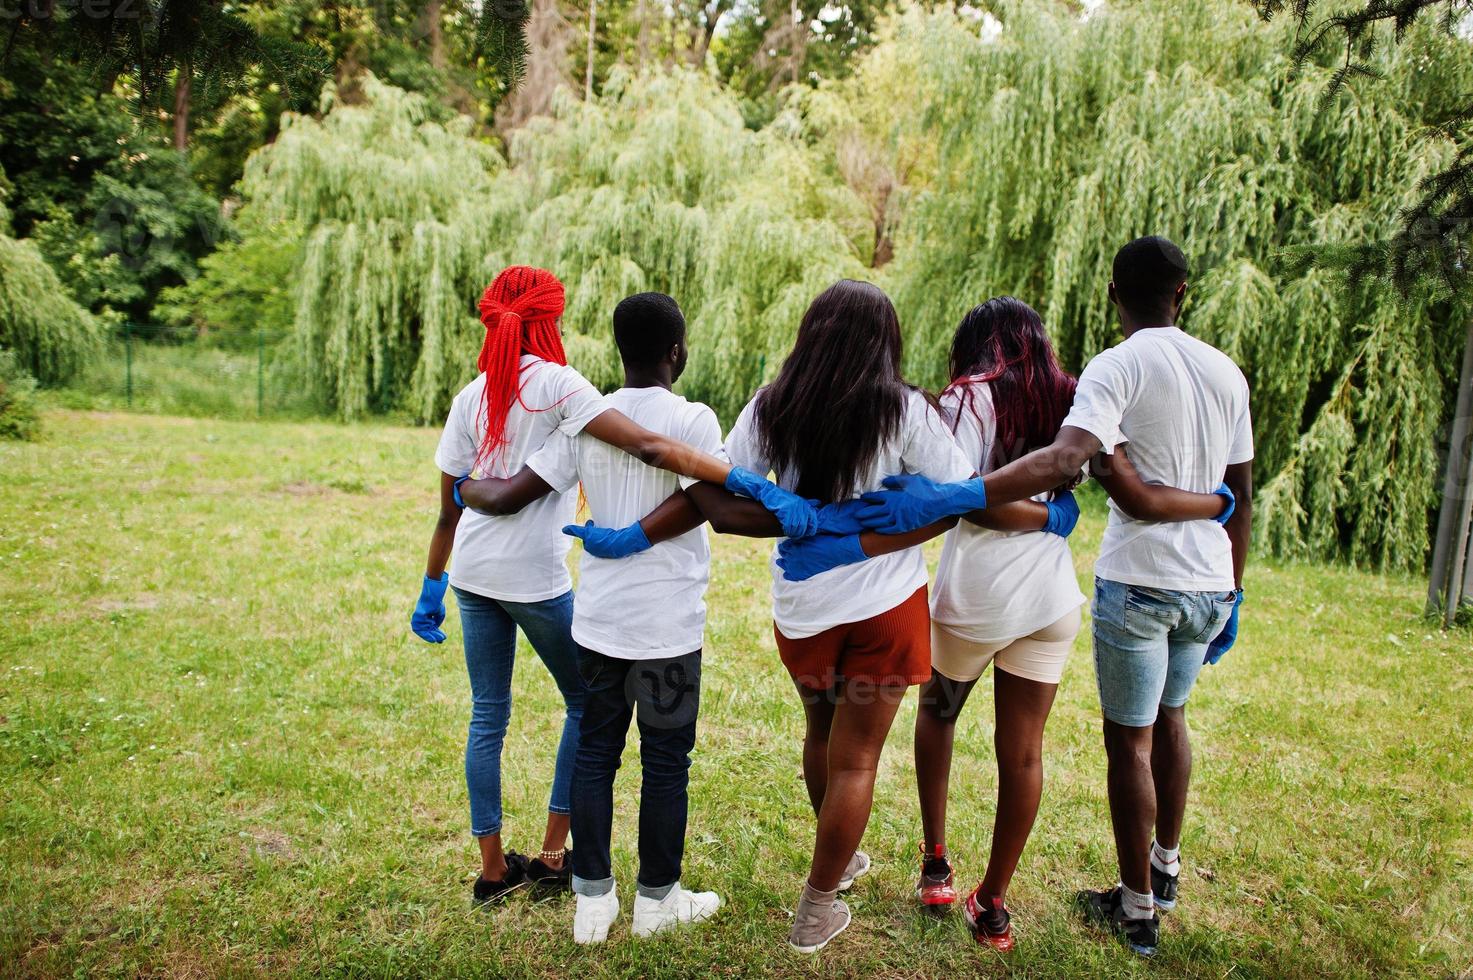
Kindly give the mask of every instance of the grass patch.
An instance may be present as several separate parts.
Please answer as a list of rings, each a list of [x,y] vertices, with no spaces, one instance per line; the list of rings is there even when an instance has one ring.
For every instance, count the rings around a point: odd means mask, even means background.
[[[957,917],[936,923],[915,911],[911,895],[919,824],[911,763],[913,698],[888,744],[866,841],[877,867],[854,891],[855,926],[815,959],[796,959],[782,946],[814,832],[798,771],[802,715],[772,646],[762,543],[716,537],[703,711],[694,767],[686,882],[721,892],[728,905],[701,931],[638,943],[628,937],[628,910],[608,945],[589,952],[570,942],[571,904],[516,901],[492,914],[471,912],[468,887],[476,868],[460,765],[468,701],[453,603],[445,646],[425,646],[406,630],[435,503],[434,431],[376,426],[294,425],[56,411],[40,444],[0,444],[0,975],[342,973],[346,974],[943,976],[976,974],[1156,976],[1461,975],[1473,961],[1473,783],[1468,756],[1473,669],[1467,634],[1441,634],[1421,622],[1421,582],[1321,566],[1256,564],[1239,648],[1204,674],[1192,706],[1197,768],[1184,841],[1183,905],[1167,920],[1161,956],[1146,965],[1077,925],[1068,905],[1074,889],[1114,880],[1097,709],[1086,639],[1071,660],[1047,734],[1045,805],[1014,887],[1019,950],[1004,961],[973,945]],[[516,667],[516,706],[505,750],[508,844],[536,848],[558,727],[557,692],[533,655]],[[951,810],[952,844],[969,888],[985,863],[994,792],[989,696],[980,692],[960,724]],[[623,890],[633,886],[638,769],[633,737],[618,789],[615,866]],[[1102,518],[1089,507],[1075,540],[1082,580],[1096,548]]]

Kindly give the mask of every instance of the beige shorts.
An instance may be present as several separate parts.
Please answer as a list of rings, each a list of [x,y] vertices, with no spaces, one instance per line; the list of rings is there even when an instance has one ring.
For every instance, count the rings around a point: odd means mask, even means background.
[[[1081,610],[1076,607],[1055,622],[1025,637],[996,643],[979,643],[959,637],[940,624],[932,623],[931,662],[936,671],[955,681],[973,681],[980,677],[989,663],[995,661],[996,667],[1016,676],[1041,683],[1058,684],[1082,621]]]

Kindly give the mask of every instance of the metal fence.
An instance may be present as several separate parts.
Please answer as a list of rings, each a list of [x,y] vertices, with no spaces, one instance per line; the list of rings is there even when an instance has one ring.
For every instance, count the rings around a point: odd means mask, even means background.
[[[282,415],[301,416],[313,413],[309,394],[286,377],[276,362],[280,340],[261,329],[249,335],[223,339],[201,335],[193,329],[127,321],[120,329],[103,357],[73,388],[72,399],[80,404],[170,414],[242,418]]]

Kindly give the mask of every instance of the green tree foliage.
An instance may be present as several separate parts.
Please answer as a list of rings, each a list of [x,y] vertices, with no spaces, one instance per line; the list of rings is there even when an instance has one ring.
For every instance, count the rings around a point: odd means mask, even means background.
[[[530,203],[524,217],[493,242],[492,266],[527,260],[555,269],[570,288],[564,327],[575,362],[603,387],[620,379],[608,317],[619,298],[637,290],[660,290],[677,297],[690,323],[692,358],[682,390],[710,404],[728,421],[786,355],[803,310],[820,289],[842,276],[864,277],[868,223],[862,203],[834,180],[802,143],[777,129],[747,130],[734,97],[698,74],[681,70],[668,75],[612,78],[593,105],[560,100],[552,119],[537,121],[515,135],[511,148],[513,167],[500,181],[508,198]]]
[[[1314,262],[1347,269],[1353,280],[1371,276],[1387,279],[1406,295],[1430,288],[1464,293],[1469,287],[1470,240],[1473,236],[1473,93],[1464,77],[1462,87],[1427,90],[1432,101],[1421,109],[1420,117],[1433,139],[1453,144],[1457,150],[1433,173],[1421,175],[1416,199],[1403,210],[1401,223],[1376,239],[1326,243],[1297,250],[1302,267]],[[1324,4],[1318,0],[1253,0],[1261,16],[1268,21],[1289,5],[1295,25],[1294,66],[1296,71],[1328,53],[1339,59],[1325,87],[1325,102],[1330,102],[1356,79],[1383,77],[1384,67],[1372,55],[1388,37],[1398,45],[1414,34],[1419,44],[1436,43],[1444,50],[1464,48],[1473,5],[1469,0],[1361,0],[1353,6]],[[1414,62],[1404,56],[1395,67],[1407,72]]]
[[[36,438],[40,431],[40,421],[35,402],[36,381],[20,367],[13,351],[0,349],[0,439],[21,440],[31,440]]]
[[[324,117],[287,116],[277,141],[250,158],[243,182],[244,193],[263,228],[280,222],[301,227],[305,234],[294,322],[294,352],[306,378],[323,402],[347,418],[406,405],[420,418],[430,418],[446,405],[457,384],[466,381],[465,362],[478,347],[475,302],[485,284],[491,238],[510,203],[495,194],[495,178],[503,163],[493,148],[470,137],[466,118],[437,124],[429,99],[382,84],[369,75],[362,84],[362,104],[337,103],[331,86],[324,95]]]
[[[200,275],[186,285],[163,290],[154,309],[154,320],[173,325],[191,328],[200,340],[231,349],[253,349],[262,337],[274,346],[291,332],[295,313],[293,285],[302,254],[302,242],[299,230],[285,224],[259,229],[245,227],[240,240],[228,242],[199,261]]]
[[[1001,9],[1003,29],[993,40],[979,40],[976,27],[949,14],[911,17],[896,61],[910,110],[887,136],[896,147],[927,133],[935,141],[936,169],[913,178],[918,190],[899,223],[894,267],[886,271],[909,331],[906,364],[914,377],[934,385],[943,380],[945,344],[962,311],[987,296],[1010,292],[1036,303],[1075,368],[1118,337],[1104,290],[1114,249],[1133,236],[1160,232],[1180,241],[1195,265],[1184,325],[1235,356],[1254,389],[1263,536],[1280,553],[1346,557],[1376,565],[1421,565],[1438,458],[1433,436],[1448,408],[1463,314],[1425,295],[1408,304],[1376,285],[1350,286],[1323,270],[1284,275],[1280,251],[1300,244],[1380,238],[1394,227],[1423,177],[1436,171],[1455,150],[1448,142],[1420,138],[1437,93],[1462,90],[1473,65],[1463,42],[1429,36],[1413,47],[1373,53],[1386,79],[1323,101],[1330,65],[1309,64],[1291,78],[1289,37],[1260,23],[1246,4],[1109,4],[1088,18],[1045,4],[1013,4]]]
[[[802,144],[780,133],[748,131],[733,99],[694,73],[611,79],[602,98],[589,105],[562,98],[553,117],[535,122],[514,137],[510,171],[492,149],[470,138],[464,121],[443,125],[428,120],[425,100],[369,79],[363,105],[333,104],[323,119],[289,118],[278,141],[251,158],[244,184],[250,207],[260,219],[296,223],[306,234],[298,285],[294,348],[305,376],[321,386],[321,397],[344,416],[402,406],[424,421],[440,418],[454,392],[470,378],[482,333],[473,308],[485,284],[502,265],[525,261],[554,268],[570,287],[564,330],[573,360],[604,387],[618,382],[608,317],[616,300],[633,291],[658,288],[678,297],[691,323],[694,355],[685,390],[731,416],[786,352],[802,310],[820,288],[843,275],[863,275],[865,212],[854,196],[831,181]]]
[[[95,92],[82,68],[59,62],[45,50],[22,48],[13,51],[0,84],[0,164],[14,181],[15,230],[41,248],[74,298],[92,310],[146,319],[160,289],[193,279],[197,259],[214,248],[228,234],[217,203],[194,182],[185,159],[154,133],[138,127],[118,96]]]
[[[10,396],[19,404],[27,396],[19,371],[26,371],[44,383],[59,383],[74,377],[99,348],[101,331],[96,320],[72,300],[34,243],[9,237],[10,218],[0,194],[0,354],[14,356],[20,367],[0,383],[14,387]],[[4,173],[0,170],[0,191],[5,188]]]

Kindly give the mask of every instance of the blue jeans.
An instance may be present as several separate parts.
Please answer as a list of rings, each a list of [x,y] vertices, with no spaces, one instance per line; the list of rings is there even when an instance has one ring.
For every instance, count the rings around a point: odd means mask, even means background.
[[[1095,668],[1103,717],[1125,727],[1153,726],[1160,706],[1175,708],[1185,704],[1204,663],[1207,645],[1221,630],[1232,610],[1233,593],[1163,590],[1095,578],[1095,596],[1091,607]]]
[[[611,840],[614,811],[613,787],[632,719],[638,722],[642,771],[638,832],[639,869],[636,888],[641,895],[661,900],[680,878],[687,826],[689,757],[695,743],[700,691],[701,650],[675,657],[646,660],[622,660],[582,648],[579,665],[589,691],[577,755],[572,828],[574,840],[572,889],[578,895],[603,896],[614,887],[611,864]]]
[[[571,810],[571,784],[586,691],[577,667],[577,647],[571,636],[573,593],[529,604],[498,600],[455,588],[472,696],[472,709],[465,754],[465,773],[470,801],[472,835],[479,837],[500,833],[502,821],[501,790],[501,751],[511,712],[511,686],[519,626],[551,674],[563,698],[565,710],[548,810],[563,815]]]

